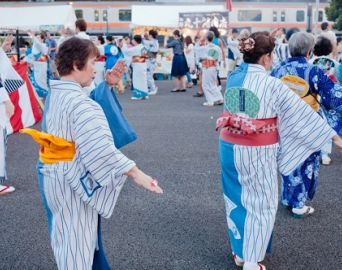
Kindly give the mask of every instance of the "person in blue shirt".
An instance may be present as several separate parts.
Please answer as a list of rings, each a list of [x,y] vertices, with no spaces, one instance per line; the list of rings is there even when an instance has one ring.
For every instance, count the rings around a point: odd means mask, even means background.
[[[104,54],[106,58],[105,65],[105,70],[109,70],[113,68],[118,60],[119,59],[124,57],[122,52],[120,48],[116,46],[113,42],[113,37],[111,36],[107,36],[106,39],[107,44],[104,47]]]

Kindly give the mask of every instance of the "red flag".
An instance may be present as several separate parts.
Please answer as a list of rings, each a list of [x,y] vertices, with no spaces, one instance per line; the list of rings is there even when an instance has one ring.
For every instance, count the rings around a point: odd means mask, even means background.
[[[10,120],[10,126],[7,126],[7,130],[8,134],[19,131],[22,128],[31,126],[40,121],[41,117],[42,117],[38,102],[35,95],[34,91],[35,91],[27,75],[28,70],[28,66],[26,62],[16,63],[13,67],[10,61],[2,50],[0,50],[0,65],[1,83],[4,88],[7,92],[9,97],[15,108],[14,114],[12,116]]]
[[[226,0],[226,4],[225,5],[227,10],[232,11],[233,5],[232,4],[232,0]]]

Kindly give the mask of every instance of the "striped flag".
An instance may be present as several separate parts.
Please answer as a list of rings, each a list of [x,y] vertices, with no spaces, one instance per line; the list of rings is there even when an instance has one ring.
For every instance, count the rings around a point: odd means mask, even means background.
[[[232,0],[226,0],[226,4],[225,5],[227,10],[232,11],[233,5],[232,4]]]
[[[27,62],[17,63],[13,66],[4,51],[0,48],[0,84],[2,87],[0,90],[7,91],[10,99],[15,108],[14,113],[6,125],[7,133],[10,134],[16,132],[25,127],[31,126],[40,121],[42,115],[35,94],[34,89],[27,75],[28,69]]]

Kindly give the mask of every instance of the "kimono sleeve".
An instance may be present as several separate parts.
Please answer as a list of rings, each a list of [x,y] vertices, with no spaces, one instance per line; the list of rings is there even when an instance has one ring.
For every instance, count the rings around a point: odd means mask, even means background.
[[[319,114],[313,111],[310,106],[303,101],[285,85],[279,80],[274,97],[275,108],[277,113],[280,145],[280,151],[278,155],[278,163],[280,172],[284,175],[288,175],[292,172],[313,153],[320,150],[336,133]]]
[[[330,80],[328,76],[321,70],[317,68],[317,74],[313,80],[316,85],[315,86],[322,100],[320,101],[322,109],[326,117],[328,124],[342,137],[342,86],[338,83],[334,84],[334,82]]]
[[[95,102],[89,99],[80,103],[74,111],[73,116],[73,140],[82,163],[95,181],[101,186],[105,186],[111,182],[116,182],[122,175],[126,173],[134,167],[135,163],[124,155],[115,147],[113,137],[109,128],[108,123],[102,110]]]

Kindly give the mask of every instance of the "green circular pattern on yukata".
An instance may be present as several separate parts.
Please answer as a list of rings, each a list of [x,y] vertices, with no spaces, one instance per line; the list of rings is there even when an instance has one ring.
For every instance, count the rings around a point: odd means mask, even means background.
[[[255,118],[257,115],[260,109],[260,102],[258,97],[251,91],[247,89],[238,87],[234,87],[226,90],[224,98],[225,109],[231,113],[243,113],[249,116],[250,117]]]

